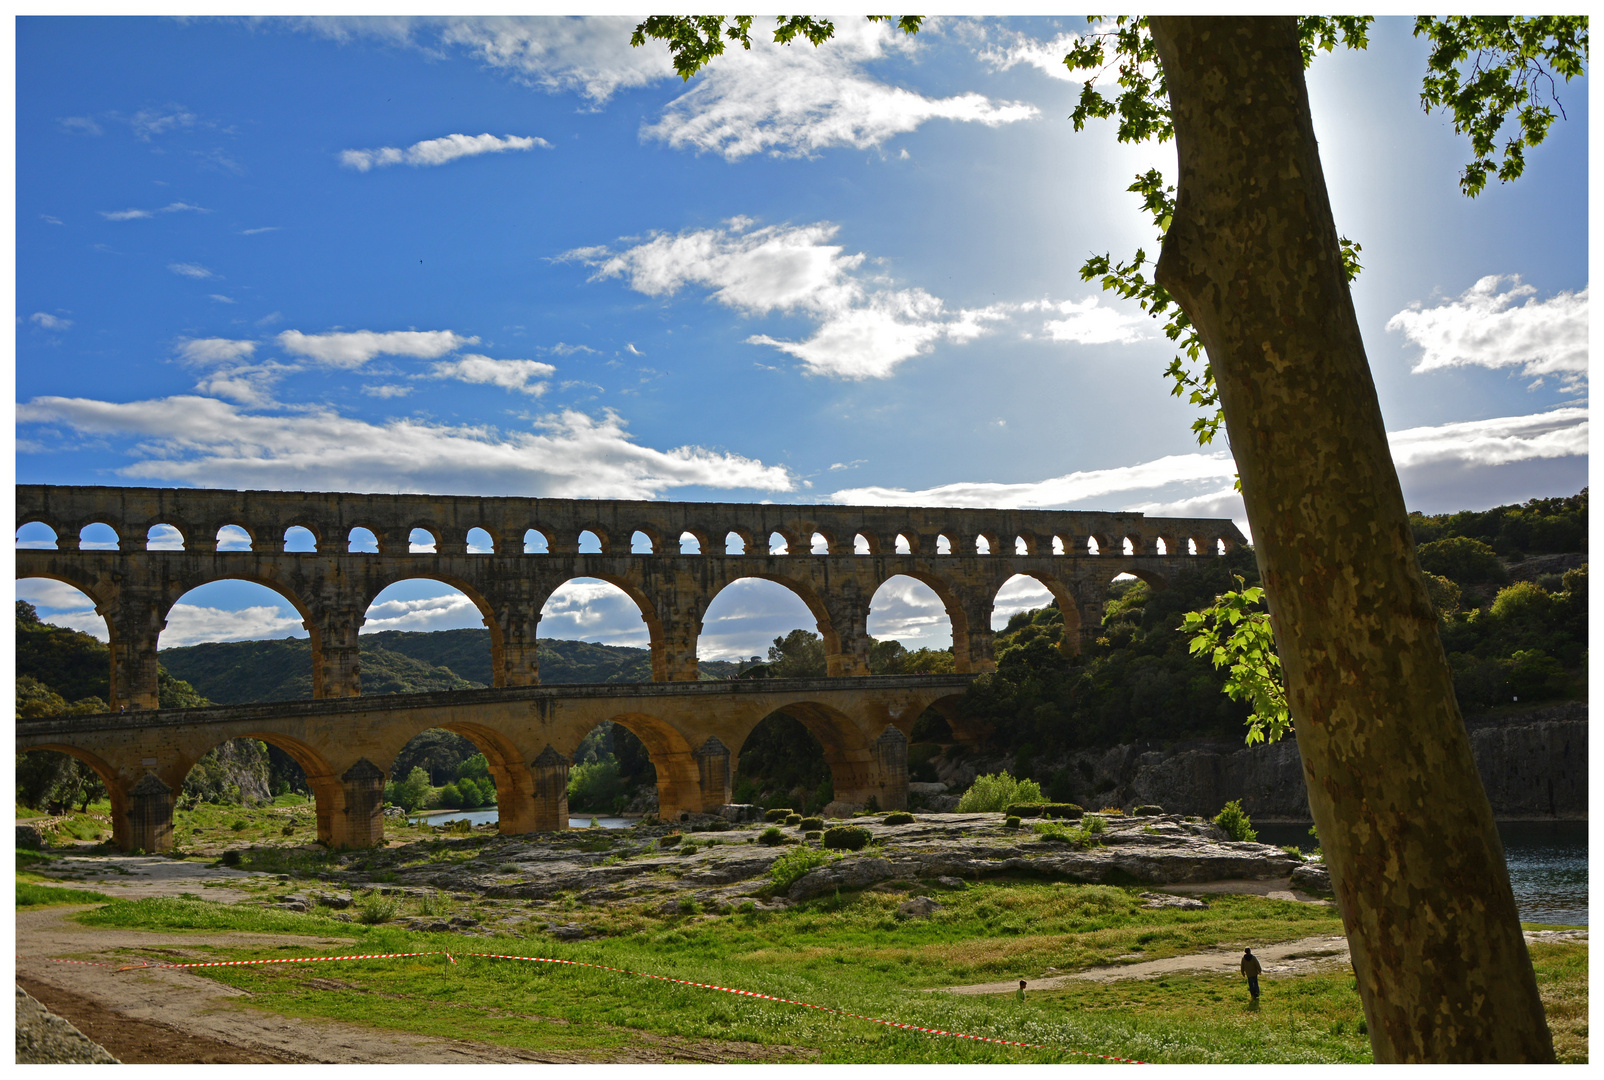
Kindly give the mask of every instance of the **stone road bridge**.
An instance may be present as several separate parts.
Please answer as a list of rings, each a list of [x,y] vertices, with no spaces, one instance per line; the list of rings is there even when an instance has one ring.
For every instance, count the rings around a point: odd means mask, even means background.
[[[824,506],[19,485],[16,490],[16,525],[55,537],[18,543],[16,577],[60,580],[88,594],[107,623],[111,653],[110,701],[114,711],[157,708],[157,643],[171,608],[192,588],[225,578],[255,582],[277,592],[297,610],[310,637],[314,698],[344,698],[360,693],[358,635],[373,597],[393,583],[422,577],[451,585],[473,600],[490,632],[494,687],[538,685],[537,630],[543,606],[554,591],[575,577],[615,584],[637,604],[649,631],[654,681],[697,681],[697,643],[709,605],[724,587],[742,578],[762,578],[789,588],[807,605],[824,640],[830,677],[867,675],[869,605],[882,583],[901,574],[930,586],[950,617],[956,670],[975,673],[993,667],[991,616],[998,591],[1015,574],[1034,578],[1056,598],[1065,616],[1065,651],[1073,652],[1100,626],[1108,584],[1123,573],[1161,587],[1182,568],[1246,542],[1230,520],[1076,511]],[[83,534],[96,525],[109,527],[112,540],[93,550]]]
[[[747,736],[764,719],[781,711],[805,724],[823,746],[838,799],[862,804],[873,798],[882,809],[906,808],[908,791],[907,740],[916,718],[933,707],[962,729],[953,707],[973,675],[926,675],[840,679],[750,680],[507,688],[120,713],[17,721],[16,751],[51,750],[70,754],[94,768],[110,791],[114,840],[123,849],[170,850],[175,798],[192,766],[211,749],[234,738],[256,738],[285,750],[304,769],[315,798],[318,839],[335,848],[369,846],[383,841],[383,788],[396,757],[409,740],[429,728],[444,728],[469,738],[485,755],[496,784],[501,833],[566,829],[568,765],[586,734],[602,721],[620,723],[644,742],[657,773],[660,814],[672,821],[682,812],[709,812],[731,801],[731,779]]]

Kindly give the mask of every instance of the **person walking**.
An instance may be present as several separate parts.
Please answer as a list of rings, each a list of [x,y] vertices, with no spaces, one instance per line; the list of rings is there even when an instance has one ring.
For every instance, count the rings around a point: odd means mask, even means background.
[[[1251,997],[1255,1002],[1259,996],[1258,976],[1263,970],[1258,960],[1252,953],[1250,948],[1246,948],[1240,962],[1242,974],[1247,978]]]
[[[1016,1001],[1022,1004],[1025,999],[1025,994],[1027,981],[1023,979],[1019,981],[1019,986],[1016,992]]]

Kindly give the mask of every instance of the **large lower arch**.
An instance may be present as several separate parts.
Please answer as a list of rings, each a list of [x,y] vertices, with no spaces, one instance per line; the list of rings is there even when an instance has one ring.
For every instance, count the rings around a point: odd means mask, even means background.
[[[67,743],[52,742],[31,746],[18,754],[42,751],[58,753],[74,759],[89,767],[107,789],[111,810],[113,842],[126,851],[131,847],[130,838],[131,832],[128,814],[127,792],[119,782],[118,771],[96,755]]]
[[[835,802],[858,806],[876,805],[884,809],[898,808],[896,796],[888,796],[874,744],[850,717],[826,704],[805,700],[787,704],[754,721],[740,736],[740,747],[744,750],[753,732],[773,714],[783,714],[800,723],[818,740],[831,773]],[[906,796],[905,757],[902,799]]]
[[[716,763],[705,785],[698,749],[705,759],[709,747],[694,748],[680,731],[661,718],[644,712],[629,712],[603,717],[629,731],[645,746],[657,776],[659,815],[665,821],[678,821],[681,815],[711,812],[728,801],[728,752]],[[571,760],[580,745],[577,741],[563,752]],[[717,767],[721,762],[725,770],[722,784]],[[712,756],[718,757],[717,748],[711,748]],[[589,730],[579,733],[582,740]]]
[[[549,827],[549,823],[538,821],[533,777],[525,754],[503,733],[494,728],[466,721],[443,724],[444,729],[469,739],[486,758],[495,787],[498,813],[498,831],[504,835],[532,832]],[[566,814],[561,825],[566,827]]]

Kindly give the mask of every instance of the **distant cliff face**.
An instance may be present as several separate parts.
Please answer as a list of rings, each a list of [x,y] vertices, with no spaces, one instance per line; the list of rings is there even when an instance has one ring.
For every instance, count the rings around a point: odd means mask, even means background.
[[[1295,740],[1287,739],[1275,744],[1251,748],[1229,743],[1196,743],[1164,750],[1149,744],[1128,744],[1076,753],[1064,762],[1077,785],[1073,800],[1089,807],[1159,804],[1169,812],[1213,816],[1228,800],[1239,799],[1253,818],[1308,820],[1307,794]],[[1571,702],[1509,715],[1474,718],[1467,724],[1473,752],[1496,817],[1508,819],[1529,818],[1586,819],[1588,800],[1588,705]],[[1010,767],[1006,761],[992,763],[976,760],[944,771],[942,779],[965,784],[974,774]]]

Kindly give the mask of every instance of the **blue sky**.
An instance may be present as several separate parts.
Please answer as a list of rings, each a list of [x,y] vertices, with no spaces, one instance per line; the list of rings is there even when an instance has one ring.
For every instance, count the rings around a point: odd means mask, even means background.
[[[26,18],[16,32],[17,466],[18,481],[657,498],[1133,508],[1242,516],[1228,457],[1192,443],[1190,407],[1169,396],[1161,373],[1171,354],[1152,321],[1078,279],[1087,255],[1155,245],[1127,184],[1138,170],[1174,167],[1170,147],[1119,147],[1107,123],[1076,133],[1066,119],[1081,84],[1058,63],[1080,19],[935,20],[914,39],[849,18],[824,49],[756,44],[683,85],[660,46],[629,48],[630,20],[175,20]],[[1585,79],[1559,87],[1565,114],[1520,181],[1465,200],[1456,185],[1469,145],[1417,102],[1425,51],[1402,20],[1379,20],[1368,51],[1320,56],[1308,78],[1338,228],[1365,249],[1354,296],[1410,506],[1434,512],[1575,492],[1587,482],[1587,122]],[[162,643],[301,632],[286,608],[253,587],[218,585],[185,598]],[[778,586],[752,586],[723,598],[703,654],[748,655],[807,616]],[[541,634],[644,644],[644,628],[623,595],[580,584],[554,599]],[[414,583],[370,614],[370,629],[479,624],[463,598]],[[921,590],[894,585],[877,602],[873,633],[944,645],[946,624]],[[57,585],[20,585],[55,620],[93,630],[97,618]],[[1042,598],[1017,586],[999,601],[999,615]]]

